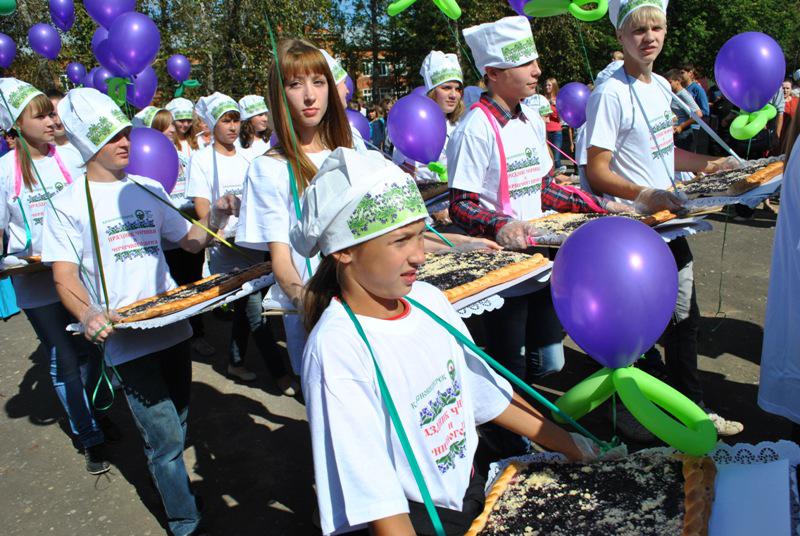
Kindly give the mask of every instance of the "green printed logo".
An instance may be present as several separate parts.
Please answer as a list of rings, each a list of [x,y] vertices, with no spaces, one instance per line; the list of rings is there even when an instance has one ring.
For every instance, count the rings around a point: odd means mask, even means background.
[[[8,97],[8,101],[12,108],[20,109],[26,102],[31,97],[41,92],[31,85],[23,82],[19,87],[12,92]]]
[[[618,28],[620,27],[627,16],[636,9],[646,6],[653,6],[665,11],[663,4],[660,0],[632,0],[629,2],[621,6],[618,14],[616,26]]]
[[[505,62],[515,64],[521,64],[532,60],[538,55],[536,47],[532,37],[528,37],[523,39],[502,47],[501,50],[502,55]]]
[[[431,76],[431,86],[434,87],[439,85],[447,81],[455,80],[459,81],[463,81],[463,74],[461,69],[453,68],[448,68],[433,72]]]
[[[401,184],[394,183],[386,186],[383,192],[376,194],[369,193],[363,197],[348,220],[348,226],[351,232],[356,239],[376,234],[402,221],[410,221],[417,218],[423,218],[427,216],[427,211],[418,189],[410,178],[405,183]]]

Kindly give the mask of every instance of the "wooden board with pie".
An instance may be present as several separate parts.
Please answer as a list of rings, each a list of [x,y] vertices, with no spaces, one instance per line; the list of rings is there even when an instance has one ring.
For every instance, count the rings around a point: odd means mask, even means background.
[[[521,277],[547,265],[550,261],[540,254],[530,255],[523,253],[508,251],[496,251],[480,249],[468,251],[449,251],[442,253],[431,253],[426,255],[426,261],[419,269],[417,279],[437,287],[445,294],[452,304],[490,288],[494,287]]]
[[[130,323],[164,316],[181,311],[235,290],[247,282],[265,275],[271,273],[271,262],[262,262],[244,270],[209,276],[196,282],[181,286],[155,296],[138,301],[118,309],[117,313],[121,316],[120,324]]]
[[[687,182],[677,185],[677,190],[685,194],[688,199],[694,199],[704,197],[737,197],[770,181],[784,172],[784,162],[778,158],[774,158],[747,165],[739,169],[725,171],[699,176]]]
[[[537,462],[528,463],[513,462],[505,468],[487,494],[484,509],[464,536],[495,536],[514,535],[537,536],[609,535],[632,536],[706,536],[713,502],[716,466],[712,458],[640,452],[622,459],[585,464]]]
[[[4,277],[42,272],[50,270],[50,266],[41,262],[41,256],[18,256],[17,258],[25,262],[25,264],[20,264],[15,266],[11,266],[0,271],[0,277]]]
[[[586,223],[600,218],[616,216],[634,219],[652,227],[676,219],[677,215],[665,210],[649,215],[643,215],[632,212],[628,213],[558,213],[530,220],[538,229],[545,231],[544,235],[535,237],[537,245],[550,246],[560,246],[570,234]]]

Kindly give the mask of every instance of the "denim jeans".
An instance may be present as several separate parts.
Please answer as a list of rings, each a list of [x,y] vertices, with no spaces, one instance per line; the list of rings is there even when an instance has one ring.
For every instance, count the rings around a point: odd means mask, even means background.
[[[559,131],[547,132],[547,140],[560,150],[562,147],[563,135],[561,130],[557,130]],[[551,147],[554,159],[554,168],[558,169],[561,165],[561,158],[562,156],[560,152],[554,148]]]
[[[185,442],[192,373],[188,342],[185,341],[173,347],[135,359],[117,366],[132,415],[144,441],[144,449],[151,475],[163,502],[170,531],[176,536],[186,536],[196,529],[200,521],[200,516],[190,484],[183,457]]]
[[[274,339],[266,320],[262,315],[262,295],[259,291],[233,302],[233,317],[231,331],[230,358],[229,363],[234,366],[242,366],[249,344],[249,339],[251,332],[257,348],[268,370],[274,379],[285,376],[287,371],[282,358],[281,351]]]
[[[502,308],[485,314],[488,353],[521,379],[525,380],[527,375],[540,377],[562,370],[565,360],[562,342],[563,338],[562,327],[554,311],[549,287],[533,293],[517,297],[506,297]]]
[[[97,379],[100,361],[95,352],[90,352],[88,342],[82,337],[74,337],[65,331],[66,326],[76,321],[59,301],[49,305],[25,309],[24,311],[37,336],[46,349],[50,358],[50,371],[51,379],[57,395],[68,416],[71,430],[84,448],[94,446],[104,442],[103,433],[95,420],[86,388],[93,389]]]

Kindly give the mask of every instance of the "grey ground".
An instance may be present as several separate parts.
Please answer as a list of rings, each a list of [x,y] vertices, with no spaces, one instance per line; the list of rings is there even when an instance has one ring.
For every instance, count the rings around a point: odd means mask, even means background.
[[[120,394],[110,414],[122,428],[126,438],[111,445],[112,471],[97,478],[85,473],[83,460],[66,433],[63,413],[50,382],[47,362],[26,319],[22,314],[0,325],[0,505],[0,533],[8,535],[153,535],[165,533],[159,498],[150,481],[139,437]],[[297,400],[281,396],[252,350],[247,364],[259,374],[257,382],[248,385],[233,382],[224,376],[227,323],[209,316],[209,340],[218,350],[218,356],[195,359],[189,437],[185,458],[197,493],[202,497],[213,535],[293,535],[318,534],[311,522],[315,503],[312,481],[311,456],[304,407]],[[695,273],[702,316],[699,363],[709,405],[723,414],[743,421],[746,431],[734,440],[751,443],[789,437],[788,423],[760,410],[756,404],[761,344],[775,217],[759,210],[753,220],[728,222],[726,254],[721,262],[724,216],[711,217],[716,230],[690,239],[695,256]],[[554,393],[576,383],[593,369],[592,362],[568,341],[567,370],[545,382],[544,388]],[[611,425],[597,415],[589,423],[595,431],[608,437]],[[720,270],[723,274],[721,314],[718,310]]]

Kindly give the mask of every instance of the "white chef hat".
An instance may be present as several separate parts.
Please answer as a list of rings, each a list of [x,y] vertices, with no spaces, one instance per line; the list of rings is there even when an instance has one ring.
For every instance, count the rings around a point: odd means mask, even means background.
[[[608,11],[610,19],[615,28],[619,29],[630,14],[634,11],[642,7],[649,6],[655,7],[666,13],[669,0],[609,0],[609,6]]]
[[[312,257],[321,251],[325,255],[365,242],[416,221],[425,219],[428,214],[423,200],[413,179],[398,167],[373,150],[363,154],[352,149],[340,147],[333,151],[323,163],[311,184],[305,191],[303,198],[302,220],[291,229],[290,238],[293,247],[303,256]]]
[[[503,18],[495,22],[482,24],[464,29],[463,34],[472,53],[477,67],[483,76],[486,72],[486,67],[508,68],[515,67],[531,62],[539,57],[532,34],[530,23],[526,17],[520,16],[513,16]]]
[[[174,120],[189,120],[193,119],[194,104],[188,99],[181,97],[173,99],[166,104],[165,108],[172,113]]]
[[[43,93],[39,90],[26,82],[10,77],[5,78],[0,78],[0,86],[5,102],[0,102],[0,128],[6,131],[10,129],[33,98]]]
[[[451,53],[446,54],[440,51],[433,50],[429,53],[423,61],[420,73],[425,83],[426,91],[429,91],[442,84],[449,81],[454,81],[463,82],[463,74],[457,56]]]
[[[212,132],[217,122],[225,113],[232,111],[239,112],[239,108],[237,102],[230,97],[219,92],[214,92],[213,95],[202,97],[198,100],[196,107],[196,111],[207,125]]]
[[[124,129],[131,126],[131,122],[110,97],[93,88],[77,88],[69,91],[57,106],[58,114],[65,129],[69,142],[78,149],[83,159],[87,161],[118,133]]]
[[[162,110],[166,110],[164,108],[160,108],[153,106],[147,106],[135,115],[132,121],[134,127],[138,128],[145,127],[150,128],[157,113]]]
[[[341,65],[339,61],[332,57],[327,51],[323,49],[319,49],[325,58],[332,73],[333,78],[336,85],[337,85],[346,79],[347,73]]]
[[[262,96],[254,95],[247,95],[239,100],[238,104],[240,115],[240,119],[243,121],[269,111],[264,99]]]

